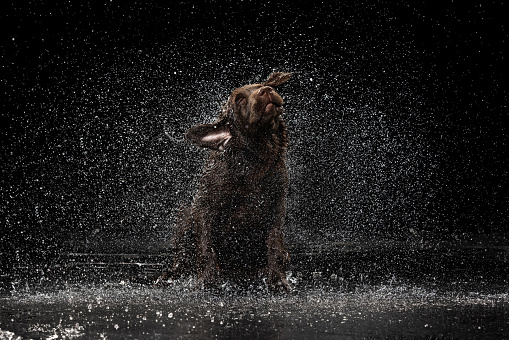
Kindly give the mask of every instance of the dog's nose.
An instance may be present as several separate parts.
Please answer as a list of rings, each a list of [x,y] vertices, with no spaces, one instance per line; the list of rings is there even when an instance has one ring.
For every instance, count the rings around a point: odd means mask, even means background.
[[[268,86],[263,86],[265,87],[261,87],[258,91],[258,95],[262,96],[269,95],[273,92],[273,90],[272,88]]]

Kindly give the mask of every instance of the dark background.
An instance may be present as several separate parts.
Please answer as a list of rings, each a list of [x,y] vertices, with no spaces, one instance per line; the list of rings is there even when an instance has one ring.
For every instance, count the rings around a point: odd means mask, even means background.
[[[289,245],[332,242],[340,240],[391,239],[436,242],[440,239],[479,238],[495,234],[504,237],[508,220],[507,153],[508,146],[506,65],[507,33],[502,20],[506,7],[496,1],[395,2],[391,1],[299,2],[240,1],[164,3],[116,0],[100,2],[66,2],[32,1],[1,4],[1,139],[1,252],[3,269],[36,260],[46,260],[70,251],[114,252],[155,252],[167,249],[178,205],[190,198],[206,153],[174,140],[191,125],[213,120],[233,88],[249,83],[262,81],[273,71],[294,71],[294,78],[280,90],[286,102],[286,115],[291,141],[289,156],[291,183],[286,235]]]

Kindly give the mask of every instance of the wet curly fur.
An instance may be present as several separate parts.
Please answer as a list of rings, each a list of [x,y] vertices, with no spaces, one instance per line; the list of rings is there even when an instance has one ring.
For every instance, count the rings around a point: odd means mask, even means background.
[[[287,81],[291,73],[272,73],[264,83],[245,85],[233,91],[216,122],[195,126],[186,132],[185,139],[195,146],[211,149],[200,179],[198,190],[190,206],[182,210],[177,220],[174,241],[176,253],[172,270],[160,277],[160,281],[171,277],[175,278],[185,274],[196,274],[198,286],[213,287],[227,280],[235,282],[265,278],[269,287],[290,290],[285,271],[289,256],[284,244],[285,205],[288,187],[288,175],[286,163],[286,154],[288,142],[286,125],[283,119],[283,100],[274,89]]]

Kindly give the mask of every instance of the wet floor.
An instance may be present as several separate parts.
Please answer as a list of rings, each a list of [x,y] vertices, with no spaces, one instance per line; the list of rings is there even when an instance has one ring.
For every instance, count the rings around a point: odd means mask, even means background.
[[[289,278],[294,288],[290,294],[269,294],[262,284],[243,289],[227,284],[212,293],[194,289],[192,279],[183,279],[164,288],[156,288],[133,283],[127,279],[133,275],[144,275],[159,270],[164,254],[147,255],[107,254],[68,254],[58,263],[37,269],[39,274],[23,278],[21,267],[15,275],[3,278],[4,286],[1,297],[0,339],[240,339],[509,339],[509,317],[508,252],[505,246],[448,246],[431,248],[388,244],[375,248],[358,246],[350,242],[327,247],[295,248]]]
[[[151,339],[175,338],[272,339],[322,339],[327,338],[360,339],[411,338],[468,339],[503,339],[509,330],[509,300],[507,294],[487,294],[444,292],[399,284],[360,287],[353,291],[343,291],[323,289],[309,289],[286,296],[223,294],[215,294],[166,289],[158,289],[123,286],[110,284],[87,287],[73,285],[49,291],[37,291],[19,292],[3,299],[1,318],[2,338],[16,337],[39,339],[68,338]]]

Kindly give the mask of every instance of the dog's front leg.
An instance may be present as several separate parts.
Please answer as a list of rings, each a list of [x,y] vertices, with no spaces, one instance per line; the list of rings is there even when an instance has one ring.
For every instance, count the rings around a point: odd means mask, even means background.
[[[282,230],[284,222],[284,212],[281,212],[281,216],[277,221],[275,226],[270,232],[267,239],[268,258],[267,269],[267,277],[269,288],[270,290],[277,290],[281,288],[288,292],[292,289],[286,277],[286,265],[289,261],[289,255],[284,245],[284,235]]]
[[[289,261],[289,255],[284,244],[284,225],[286,213],[286,198],[288,190],[287,184],[288,180],[284,172],[281,177],[275,179],[272,187],[279,189],[272,191],[276,193],[273,205],[274,209],[272,225],[266,240],[267,250],[267,278],[269,289],[274,290],[279,290],[282,288],[287,292],[291,290],[290,285],[286,277],[286,266]]]
[[[211,224],[204,222],[198,227],[198,238],[197,251],[198,255],[197,264],[197,282],[199,287],[210,287],[215,285],[219,275],[219,269],[217,255],[213,247],[211,233]]]

